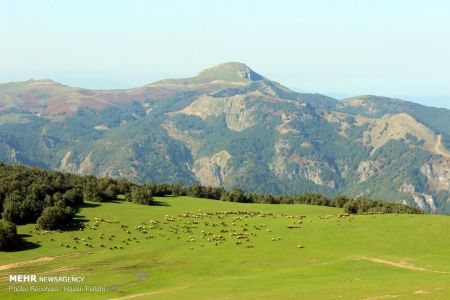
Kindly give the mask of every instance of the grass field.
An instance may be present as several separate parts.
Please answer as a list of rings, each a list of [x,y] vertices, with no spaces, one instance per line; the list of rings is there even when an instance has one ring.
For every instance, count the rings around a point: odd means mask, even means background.
[[[88,221],[86,229],[60,233],[35,232],[33,225],[19,226],[19,233],[24,235],[30,249],[23,251],[0,253],[0,299],[281,299],[450,299],[450,241],[449,236],[450,220],[449,216],[423,215],[360,215],[340,218],[341,209],[320,206],[243,204],[184,197],[158,198],[159,206],[143,206],[119,201],[112,203],[89,203],[79,212],[79,217]],[[35,274],[39,276],[85,276],[84,284],[14,284],[25,286],[105,286],[108,290],[96,292],[10,292],[9,274]]]

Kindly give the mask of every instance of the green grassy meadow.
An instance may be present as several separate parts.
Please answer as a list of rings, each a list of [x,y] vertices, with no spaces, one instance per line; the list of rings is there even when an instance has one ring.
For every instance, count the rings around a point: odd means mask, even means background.
[[[51,232],[35,231],[34,225],[19,226],[18,231],[30,245],[30,250],[0,253],[0,299],[313,299],[450,299],[450,217],[435,215],[365,215],[338,217],[343,211],[337,208],[303,205],[243,204],[185,197],[156,198],[160,205],[146,206],[120,201],[109,203],[88,203],[77,215],[88,223],[86,229],[63,232]],[[8,279],[10,274],[36,274],[42,276],[86,276],[83,285],[105,286],[108,290],[99,292],[13,292],[8,289],[13,285]],[[58,283],[49,285],[79,285]],[[29,287],[33,284],[22,284]]]

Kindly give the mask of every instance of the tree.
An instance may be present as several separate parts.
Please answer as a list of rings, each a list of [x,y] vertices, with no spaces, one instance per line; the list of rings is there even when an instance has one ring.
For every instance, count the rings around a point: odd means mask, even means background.
[[[21,202],[23,198],[21,194],[17,191],[15,191],[6,196],[6,197],[4,201],[3,208],[2,218],[10,222],[16,223],[20,223],[22,214],[21,211]]]
[[[117,185],[113,183],[110,183],[106,188],[104,192],[105,196],[109,199],[107,200],[112,200],[116,199],[118,194],[119,194],[119,189]]]
[[[83,195],[81,191],[82,190],[75,188],[77,189],[70,189],[65,192],[63,196],[64,201],[66,205],[71,206],[77,206],[83,203]]]
[[[238,188],[234,188],[230,194],[229,192],[229,201],[234,202],[248,202],[248,199],[245,193],[242,189]]]
[[[153,204],[153,189],[149,186],[144,185],[142,186],[135,186],[131,189],[131,193],[128,194],[127,200],[138,204],[150,205]]]
[[[70,207],[63,208],[63,207],[54,206],[45,208],[41,216],[37,219],[37,224],[40,229],[50,230],[61,229],[67,226],[67,225],[73,218],[74,213]]]
[[[344,206],[343,207],[345,212],[351,214],[357,214],[359,210],[359,206],[356,200],[353,200],[346,202]]]
[[[337,195],[332,201],[332,205],[333,203],[335,207],[339,207],[340,208],[344,207],[345,203],[346,203],[352,199],[346,196],[342,195]]]
[[[172,186],[172,193],[177,196],[184,196],[186,195],[186,191],[182,184],[179,182],[178,182]]]
[[[97,184],[96,182],[90,182],[85,186],[83,194],[83,199],[86,200],[96,202],[102,202],[107,200],[107,197]]]
[[[0,249],[3,250],[9,248],[14,245],[17,241],[18,240],[17,231],[15,224],[5,220],[0,220]]]
[[[186,194],[186,195],[191,197],[202,198],[203,196],[202,190],[202,186],[198,184],[193,184],[187,189]]]
[[[132,187],[136,185],[125,179],[119,179],[117,182],[118,194],[122,194],[124,195],[130,192]]]

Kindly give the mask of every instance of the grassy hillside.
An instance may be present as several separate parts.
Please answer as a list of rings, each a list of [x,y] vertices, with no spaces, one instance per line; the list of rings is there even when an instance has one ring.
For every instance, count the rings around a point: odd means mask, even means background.
[[[448,299],[450,295],[450,262],[448,258],[450,240],[446,238],[450,222],[448,216],[426,215],[366,215],[338,217],[343,211],[337,208],[297,205],[242,204],[185,197],[157,198],[159,206],[144,206],[120,201],[109,203],[87,203],[77,216],[88,223],[85,229],[60,233],[35,231],[34,225],[19,226],[18,231],[25,238],[27,251],[0,252],[0,299],[7,299],[162,299],[275,299],[383,299],[387,298],[408,299]],[[35,274],[45,276],[86,276],[84,285],[108,286],[107,292],[7,292],[10,285],[7,279],[8,274]]]

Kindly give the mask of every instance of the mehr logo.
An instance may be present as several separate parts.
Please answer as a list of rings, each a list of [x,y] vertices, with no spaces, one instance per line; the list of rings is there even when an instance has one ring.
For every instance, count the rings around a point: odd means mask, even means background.
[[[37,282],[37,276],[35,275],[25,275],[19,274],[21,275],[9,275],[9,282]]]

